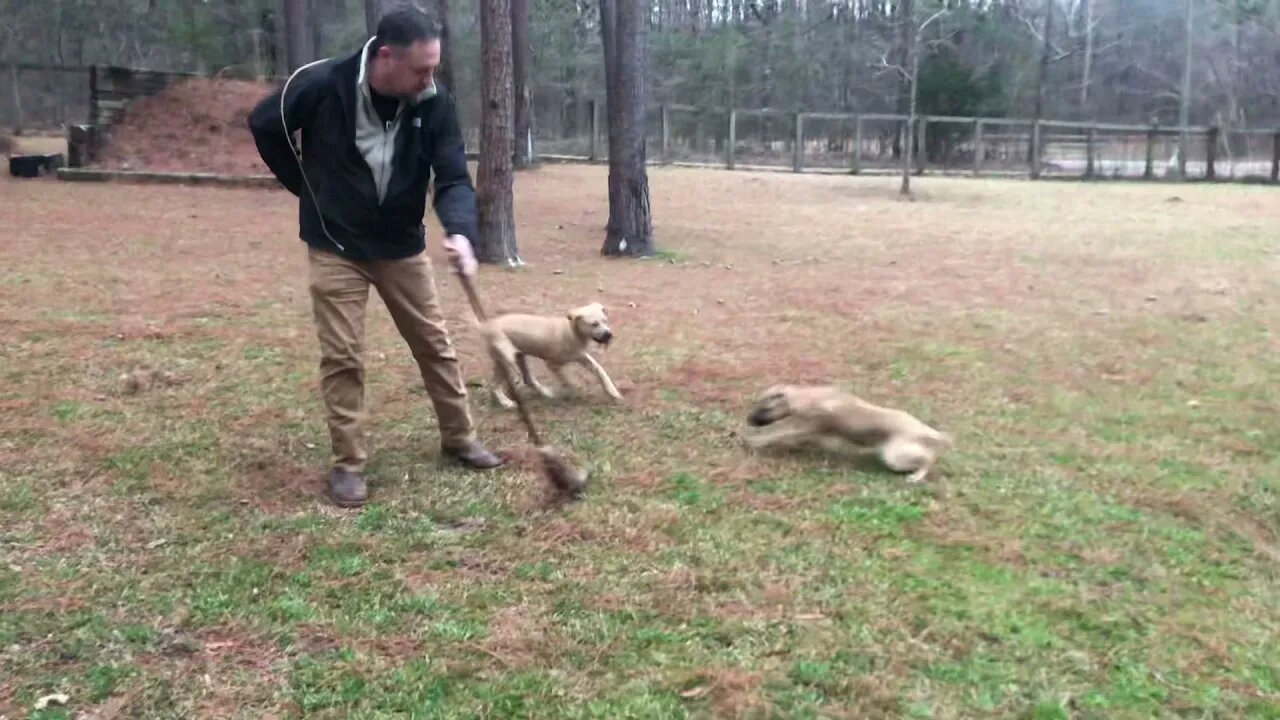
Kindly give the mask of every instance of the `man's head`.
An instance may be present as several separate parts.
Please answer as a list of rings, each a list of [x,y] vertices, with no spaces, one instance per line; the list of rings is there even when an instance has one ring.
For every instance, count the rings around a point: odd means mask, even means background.
[[[433,84],[433,76],[441,57],[441,26],[434,18],[415,8],[405,5],[386,13],[379,22],[375,37],[369,49],[368,79],[372,88],[381,94],[406,99],[413,99]]]

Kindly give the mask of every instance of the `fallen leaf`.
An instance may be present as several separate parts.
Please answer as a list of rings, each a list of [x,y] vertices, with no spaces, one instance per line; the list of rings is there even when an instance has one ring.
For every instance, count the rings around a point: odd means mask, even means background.
[[[43,710],[48,708],[50,704],[65,705],[69,702],[69,696],[63,693],[57,693],[44,696],[35,701],[34,709],[39,710]]]
[[[710,686],[698,686],[684,691],[680,693],[681,698],[691,699],[695,699],[706,695],[710,690]]]

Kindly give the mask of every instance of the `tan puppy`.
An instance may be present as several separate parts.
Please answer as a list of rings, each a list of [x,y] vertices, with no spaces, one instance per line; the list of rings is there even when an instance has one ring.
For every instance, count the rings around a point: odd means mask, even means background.
[[[903,411],[877,406],[831,386],[800,386],[778,384],[767,389],[752,408],[747,419],[749,425],[760,430],[747,434],[746,441],[754,449],[835,440],[843,440],[864,448],[873,448],[882,463],[892,471],[910,474],[909,482],[920,482],[928,476],[942,451],[952,446],[950,437]]]
[[[615,400],[622,400],[621,395],[601,365],[587,352],[590,341],[606,346],[613,337],[604,308],[599,302],[570,310],[563,318],[514,313],[497,316],[480,325],[480,330],[495,366],[494,399],[505,409],[516,405],[506,394],[501,376],[496,374],[505,366],[514,379],[517,366],[525,383],[547,398],[555,397],[553,393],[535,379],[529,369],[526,356],[540,358],[566,389],[572,387],[563,373],[564,367],[573,362],[590,369],[597,377],[606,393]]]

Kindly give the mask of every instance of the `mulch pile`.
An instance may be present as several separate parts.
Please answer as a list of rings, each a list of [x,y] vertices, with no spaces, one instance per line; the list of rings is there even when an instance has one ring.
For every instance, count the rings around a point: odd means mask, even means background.
[[[235,175],[268,174],[268,170],[259,157],[247,124],[247,118],[254,105],[275,89],[271,84],[244,80],[209,78],[192,78],[174,82],[156,95],[140,98],[129,104],[122,119],[112,128],[110,140],[98,165],[108,169],[160,172],[196,172]]]

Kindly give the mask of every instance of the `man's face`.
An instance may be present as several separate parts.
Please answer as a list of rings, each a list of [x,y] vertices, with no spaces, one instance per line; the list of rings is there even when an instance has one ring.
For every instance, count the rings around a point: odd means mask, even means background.
[[[431,85],[434,72],[439,64],[441,55],[441,44],[439,39],[415,42],[404,48],[384,46],[377,50],[377,60],[380,67],[379,73],[380,85],[379,92],[407,99],[415,97]]]

